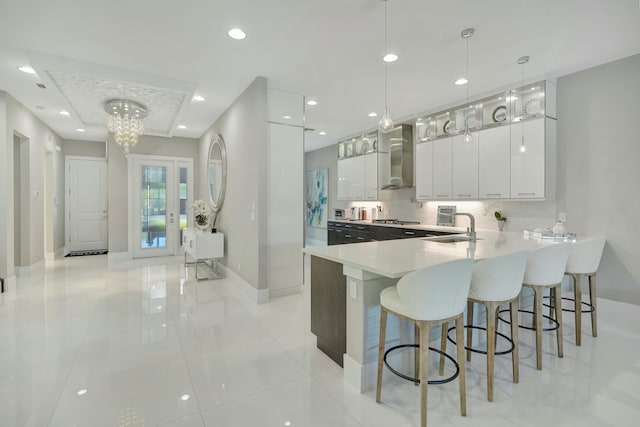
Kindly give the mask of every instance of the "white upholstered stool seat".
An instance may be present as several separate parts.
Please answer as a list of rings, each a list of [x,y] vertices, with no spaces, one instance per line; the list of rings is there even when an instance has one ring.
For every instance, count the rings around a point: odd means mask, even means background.
[[[606,240],[604,237],[595,237],[575,242],[572,246],[564,273],[573,278],[574,298],[562,298],[575,301],[574,309],[564,309],[564,311],[575,311],[576,345],[581,346],[582,313],[583,313],[582,307],[583,303],[582,299],[581,279],[584,277],[588,278],[590,299],[589,303],[584,304],[591,308],[587,312],[591,312],[592,336],[597,337],[596,289],[596,272],[599,266]]]
[[[385,288],[380,294],[380,303],[381,307],[376,400],[379,404],[381,397],[383,361],[385,350],[387,313],[414,323],[417,336],[419,332],[419,353],[416,349],[416,368],[419,360],[419,373],[421,412],[421,426],[425,427],[427,423],[427,400],[429,335],[432,326],[455,319],[458,329],[458,342],[463,343],[463,314],[469,291],[473,265],[473,259],[459,259],[412,272],[400,279],[395,287]],[[466,400],[464,354],[463,345],[457,345],[457,358],[460,370],[458,376],[461,411],[462,416],[466,415]]]

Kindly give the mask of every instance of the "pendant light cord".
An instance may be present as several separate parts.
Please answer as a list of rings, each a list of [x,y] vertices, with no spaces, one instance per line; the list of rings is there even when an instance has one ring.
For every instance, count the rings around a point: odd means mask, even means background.
[[[388,51],[387,40],[387,0],[384,1],[385,6],[385,10],[384,31],[384,44],[385,42],[384,51],[384,55],[387,55]],[[385,109],[386,112],[388,107],[387,88],[387,81],[388,79],[387,74],[387,70],[388,64],[385,60],[384,69],[384,76],[385,80],[384,85]]]

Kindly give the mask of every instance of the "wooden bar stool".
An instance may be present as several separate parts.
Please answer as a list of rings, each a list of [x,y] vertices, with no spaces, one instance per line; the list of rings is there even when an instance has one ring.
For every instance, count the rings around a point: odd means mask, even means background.
[[[429,336],[432,326],[455,320],[457,327],[457,341],[463,343],[463,314],[469,291],[473,265],[473,259],[459,259],[409,273],[398,281],[397,285],[384,289],[380,294],[381,309],[377,380],[376,401],[380,404],[381,398],[383,361],[385,357],[386,321],[388,313],[413,323],[419,330],[419,375],[421,410],[421,427],[427,427],[427,417],[428,354],[430,349],[439,353],[439,350],[429,347]],[[458,374],[461,415],[466,416],[466,399],[464,349],[462,345],[457,345],[457,361],[460,366]]]
[[[467,338],[467,361],[471,361],[471,352],[487,354],[487,397],[489,401],[493,401],[494,387],[494,354],[505,354],[512,353],[513,383],[519,383],[519,353],[518,330],[518,314],[519,298],[528,258],[528,251],[522,251],[486,259],[476,262],[474,266],[468,301],[466,330]],[[496,328],[497,311],[501,304],[510,304],[511,322],[511,338],[499,333]],[[482,329],[487,331],[487,351],[472,348],[472,335],[473,329]],[[473,325],[474,303],[483,304],[486,308],[486,328]],[[508,340],[511,344],[511,349],[496,353],[496,339],[498,335]],[[449,337],[450,342],[455,342]]]
[[[582,313],[591,313],[592,336],[597,337],[596,287],[596,272],[599,266],[606,240],[603,236],[576,241],[572,246],[565,271],[565,274],[573,278],[574,295],[574,299],[564,297],[561,299],[574,301],[574,309],[563,309],[563,311],[571,311],[575,312],[576,345],[581,346]],[[581,280],[584,276],[588,278],[590,299],[589,303],[583,302],[582,297]],[[582,311],[583,304],[589,307],[589,310]]]
[[[524,328],[536,330],[536,369],[542,370],[542,337],[543,327],[542,300],[544,291],[549,288],[551,300],[555,302],[556,296],[560,294],[561,283],[571,248],[571,243],[558,243],[542,247],[529,252],[523,285],[534,290],[533,328],[519,325]],[[555,304],[556,326],[545,330],[556,330],[558,357],[563,357],[563,336],[561,304]],[[525,310],[518,310],[522,312],[532,312]],[[549,316],[543,316],[551,320]]]

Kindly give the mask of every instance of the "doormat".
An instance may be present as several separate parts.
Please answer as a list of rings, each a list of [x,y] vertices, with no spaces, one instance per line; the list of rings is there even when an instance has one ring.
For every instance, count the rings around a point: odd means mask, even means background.
[[[109,250],[92,250],[88,251],[73,251],[66,255],[64,256],[67,257],[81,256],[94,255],[100,255],[107,254]]]

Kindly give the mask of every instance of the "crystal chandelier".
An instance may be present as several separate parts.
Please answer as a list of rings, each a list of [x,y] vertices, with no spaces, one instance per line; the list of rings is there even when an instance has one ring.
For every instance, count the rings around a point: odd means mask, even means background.
[[[138,137],[144,133],[144,125],[142,119],[146,117],[148,112],[144,106],[134,101],[121,99],[114,99],[106,102],[104,107],[109,116],[107,122],[108,130],[114,134],[115,141],[123,148],[126,157],[129,153],[131,147],[135,146],[138,141]]]

